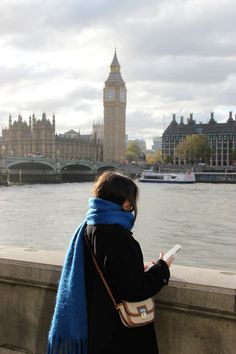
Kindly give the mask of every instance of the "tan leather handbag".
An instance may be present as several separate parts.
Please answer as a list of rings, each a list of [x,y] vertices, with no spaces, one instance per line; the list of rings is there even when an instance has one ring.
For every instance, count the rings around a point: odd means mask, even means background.
[[[91,248],[88,240],[85,234],[85,239],[91,254],[93,261],[98,272],[102,280],[115,307],[118,312],[122,322],[126,327],[136,327],[145,325],[150,323],[154,321],[155,313],[155,304],[153,298],[149,298],[145,300],[137,302],[129,302],[124,300],[123,299],[121,303],[117,303],[111,291],[101,270],[98,264],[95,256]]]
[[[135,327],[144,325],[149,323],[153,321],[154,320],[155,312],[155,306],[154,302],[152,298],[148,298],[148,299],[138,302],[132,302],[124,301],[123,299],[122,303],[116,304],[116,307],[119,313],[122,322],[125,326],[130,327]]]

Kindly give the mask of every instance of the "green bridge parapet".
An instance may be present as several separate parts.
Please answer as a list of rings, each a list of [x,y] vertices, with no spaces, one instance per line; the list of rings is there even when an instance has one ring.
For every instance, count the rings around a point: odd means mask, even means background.
[[[236,342],[236,273],[232,272],[199,268],[195,268],[173,265],[171,279],[168,287],[164,288],[156,297],[156,318],[155,323],[161,354],[235,354]],[[17,354],[21,353],[36,354],[42,354],[46,353],[47,334],[54,306],[57,287],[65,252],[47,251],[0,246],[0,354]]]

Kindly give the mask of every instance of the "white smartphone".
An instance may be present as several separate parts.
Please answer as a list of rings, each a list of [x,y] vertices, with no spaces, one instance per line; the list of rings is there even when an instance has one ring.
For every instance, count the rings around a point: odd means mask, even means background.
[[[177,244],[175,246],[171,248],[168,252],[164,254],[163,260],[165,261],[181,249],[181,245]]]

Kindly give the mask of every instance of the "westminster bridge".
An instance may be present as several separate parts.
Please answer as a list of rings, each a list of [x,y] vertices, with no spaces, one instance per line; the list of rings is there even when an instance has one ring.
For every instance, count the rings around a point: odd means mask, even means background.
[[[143,168],[141,167],[133,165],[114,163],[96,162],[85,160],[72,160],[43,158],[39,156],[29,157],[18,157],[6,156],[0,158],[0,184],[23,183],[52,183],[69,182],[92,181],[105,170],[118,170],[132,177],[140,174]]]
[[[0,185],[5,185],[27,183],[51,183],[74,182],[94,181],[96,177],[106,170],[117,170],[132,178],[136,178],[139,177],[143,170],[150,167],[145,166],[145,164],[141,165],[136,164],[95,162],[86,160],[78,160],[52,159],[41,157],[36,155],[32,157],[24,157],[0,156]],[[218,183],[236,183],[236,166],[219,167],[205,166],[184,166],[166,165],[163,164],[159,167],[162,172],[180,172],[192,169],[195,174],[197,182]]]

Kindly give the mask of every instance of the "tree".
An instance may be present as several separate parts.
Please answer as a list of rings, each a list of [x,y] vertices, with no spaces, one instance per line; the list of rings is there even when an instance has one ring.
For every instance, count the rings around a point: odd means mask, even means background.
[[[183,142],[179,143],[177,147],[176,146],[175,157],[177,158],[184,162],[184,163],[195,164],[199,162],[208,162],[210,158],[211,154],[211,149],[209,145],[208,146],[207,138],[205,135],[201,134],[192,134],[194,135],[187,136],[185,140]]]
[[[126,152],[126,158],[129,162],[136,161],[139,159],[142,154],[139,144],[136,142],[130,142],[127,147]]]
[[[133,151],[127,151],[126,154],[126,160],[129,162],[135,161],[135,163],[138,159],[138,155],[137,154],[132,152]]]
[[[168,163],[167,164],[171,163],[172,165],[173,161],[173,158],[169,155],[165,155],[164,158],[164,163]]]
[[[147,163],[151,165],[152,165],[156,164],[161,163],[162,158],[161,157],[161,149],[157,149],[154,153],[151,153],[147,154],[146,159]]]

